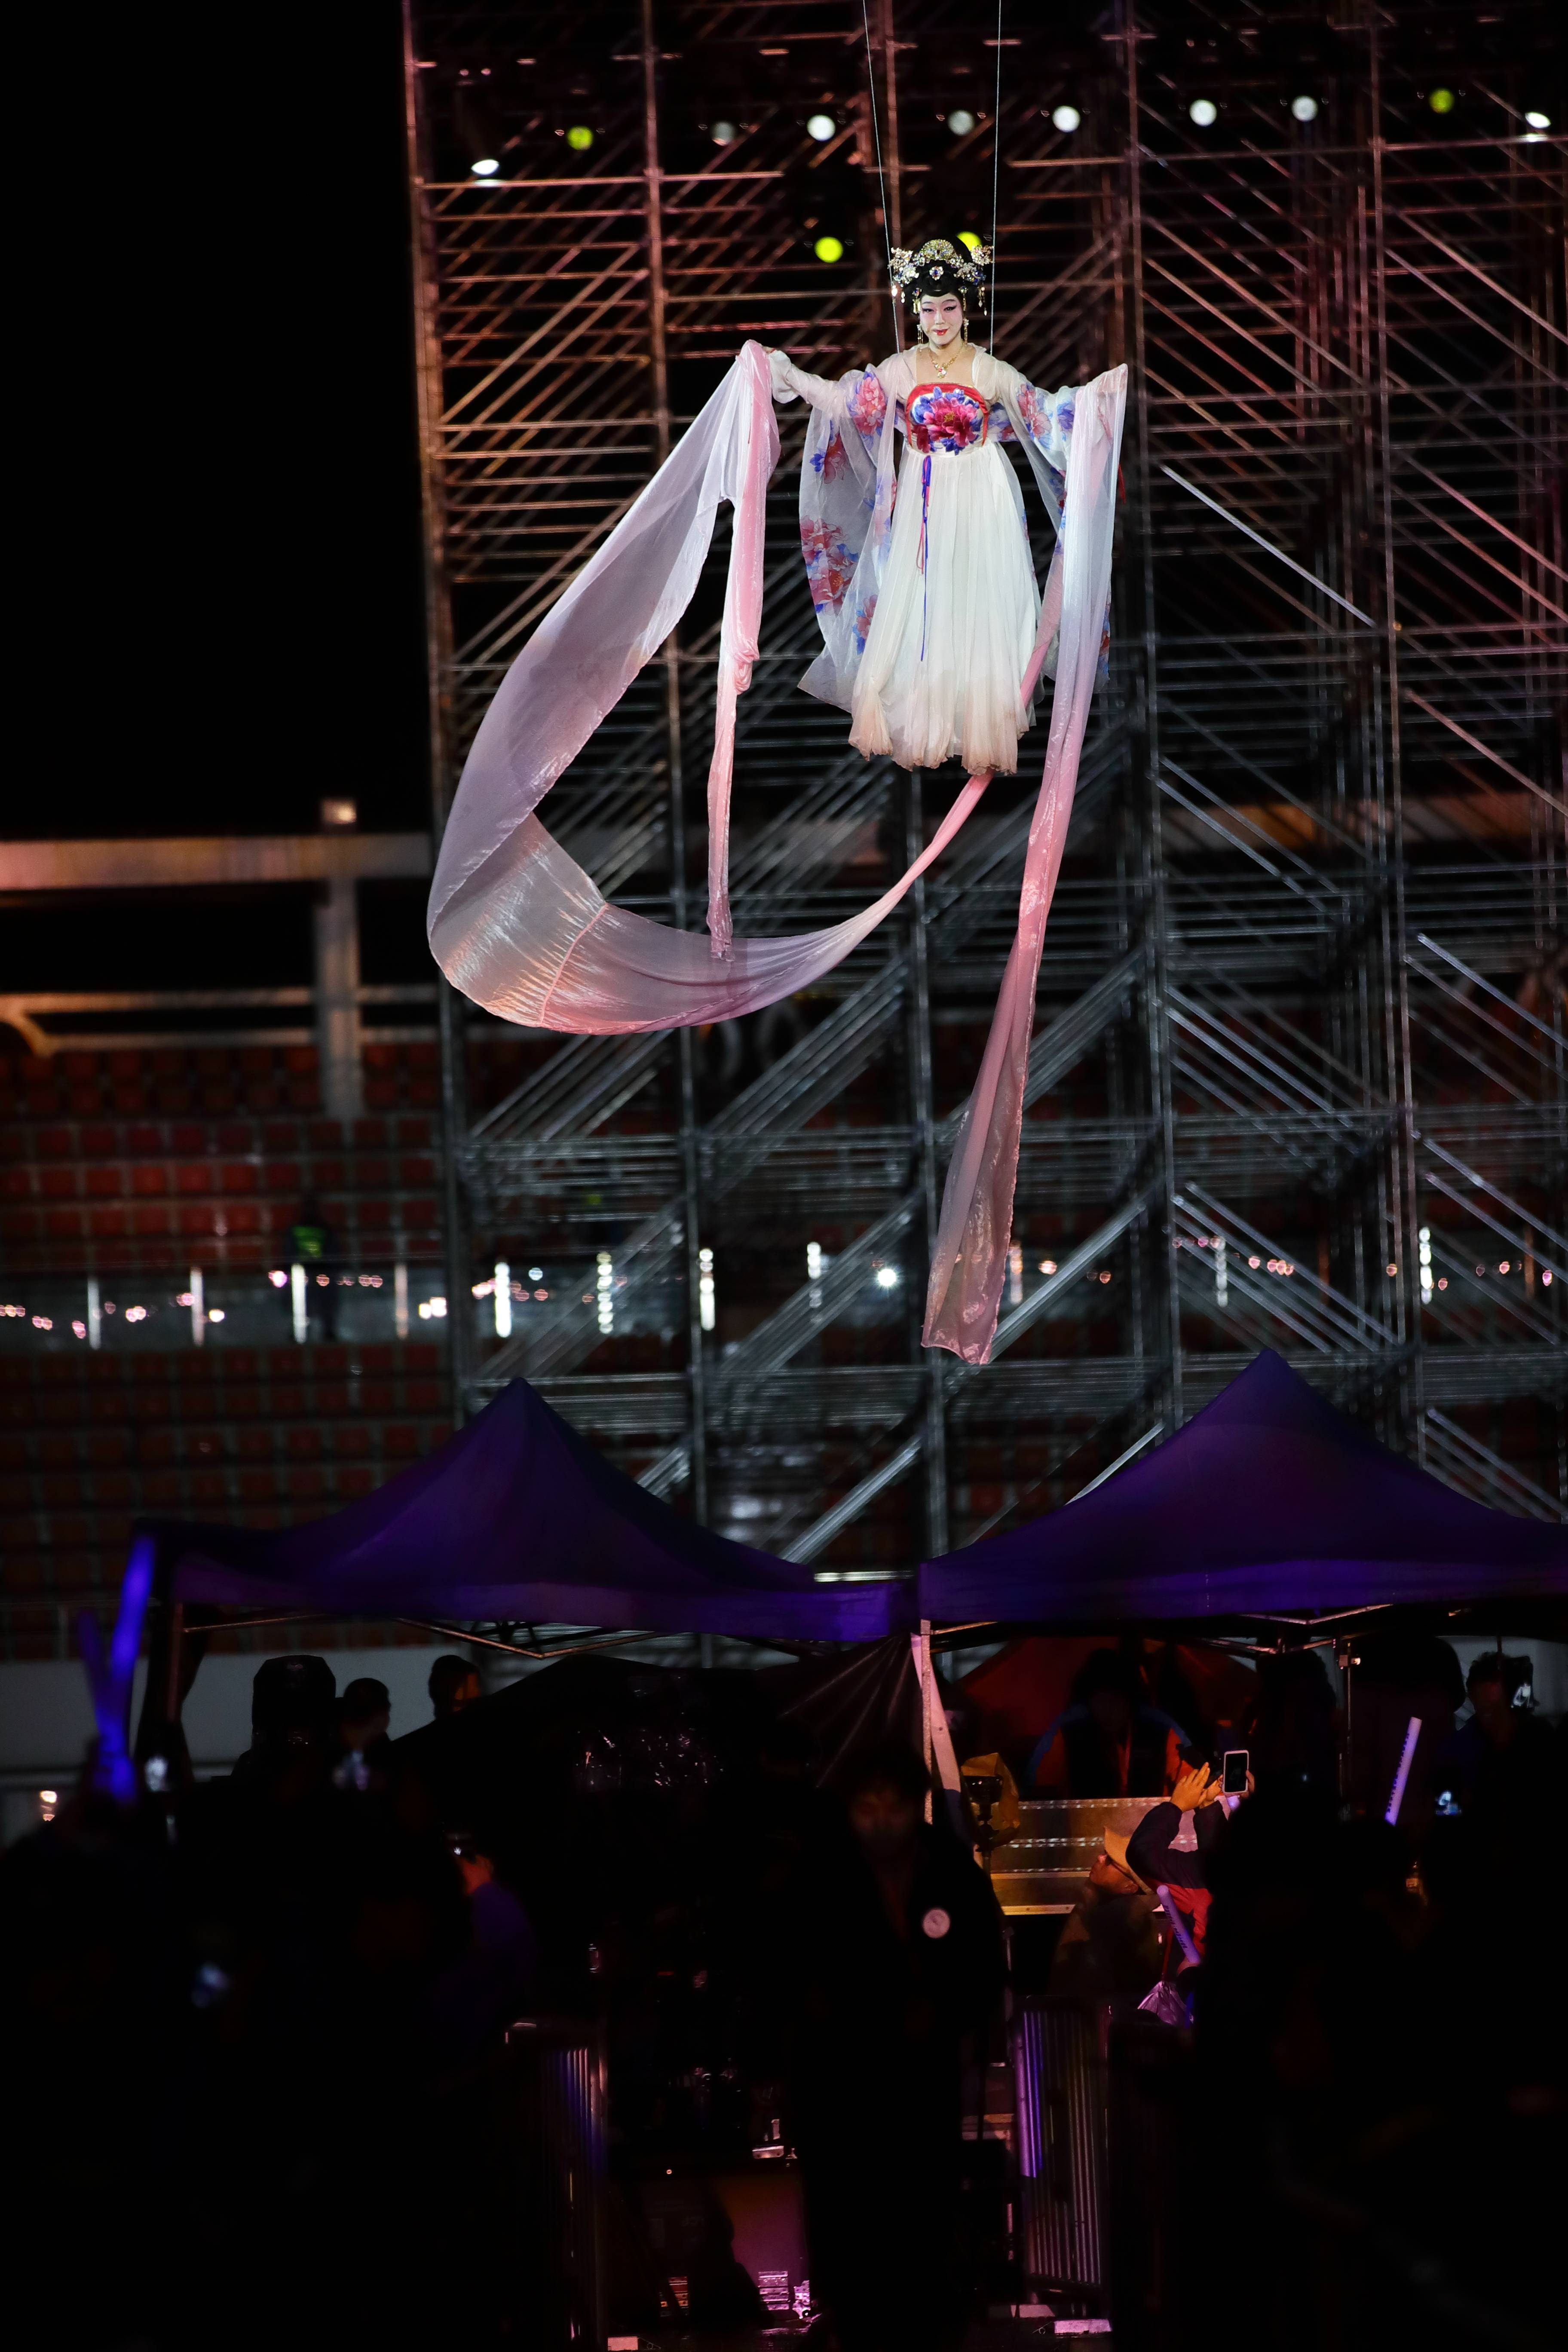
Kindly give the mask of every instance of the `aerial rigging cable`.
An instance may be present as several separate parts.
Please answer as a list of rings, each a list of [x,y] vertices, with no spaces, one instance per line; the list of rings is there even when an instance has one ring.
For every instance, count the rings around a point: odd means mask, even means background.
[[[868,0],[862,0],[863,23],[868,66],[868,85],[880,197],[880,207],[888,267],[888,284],[894,325],[897,350],[902,351],[901,322],[900,304],[892,285],[890,228],[887,202],[886,183],[880,142],[873,53],[868,17]]]
[[[994,164],[993,185],[993,211],[989,291],[988,349],[994,352],[995,316],[998,281],[996,261],[998,226],[999,173],[1001,126],[1002,34],[1004,0],[997,0],[995,51],[996,67],[993,127]]]

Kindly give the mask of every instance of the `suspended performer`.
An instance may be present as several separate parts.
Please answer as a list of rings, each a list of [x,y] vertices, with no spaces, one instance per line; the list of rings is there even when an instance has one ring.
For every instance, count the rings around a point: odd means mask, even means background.
[[[805,373],[779,350],[768,354],[775,402],[805,398],[812,408],[801,477],[800,527],[807,574],[826,647],[801,679],[803,688],[851,714],[850,741],[868,757],[889,756],[906,769],[935,767],[956,757],[972,776],[1016,772],[1018,738],[1034,722],[1034,689],[1040,675],[1055,676],[1050,638],[1060,599],[1058,582],[1063,495],[1077,394],[1042,392],[969,338],[970,305],[984,312],[990,249],[939,236],[912,252],[895,249],[890,265],[895,291],[914,308],[919,340],[910,349],[833,382]],[[1015,469],[1000,443],[1017,440],[1032,463],[1043,502],[1059,536],[1052,580],[1047,583],[1047,645],[1039,645],[1041,601]],[[904,434],[904,453],[894,484],[894,432]]]

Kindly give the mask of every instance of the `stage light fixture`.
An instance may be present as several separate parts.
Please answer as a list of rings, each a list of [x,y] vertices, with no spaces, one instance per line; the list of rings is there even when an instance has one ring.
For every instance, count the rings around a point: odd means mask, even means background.
[[[587,125],[575,125],[568,128],[565,134],[567,146],[574,152],[584,153],[594,146],[595,133]]]
[[[971,229],[959,232],[959,241],[972,253],[977,252],[981,249],[983,241],[979,235]]]
[[[1542,132],[1551,129],[1551,117],[1545,113],[1538,110],[1531,110],[1527,111],[1524,119],[1530,130],[1538,132]]]
[[[816,112],[808,117],[805,127],[809,135],[819,142],[828,142],[836,136],[837,126],[833,117],[826,113]]]
[[[714,121],[710,127],[710,135],[714,144],[721,146],[733,142],[739,136],[738,126],[728,119]]]
[[[960,108],[950,112],[947,117],[948,129],[955,135],[961,137],[968,135],[976,127],[976,118],[970,110]]]
[[[456,92],[455,119],[458,137],[471,176],[480,179],[493,178],[500,172],[501,133],[487,97],[472,85],[466,84]]]
[[[1446,88],[1437,88],[1429,93],[1427,102],[1430,109],[1436,115],[1444,116],[1453,111],[1457,102],[1455,92]]]
[[[817,237],[813,248],[816,259],[826,264],[835,264],[842,260],[845,251],[845,247],[841,239],[830,233]]]
[[[1050,117],[1054,128],[1064,134],[1075,131],[1080,127],[1081,118],[1079,110],[1072,105],[1065,103],[1055,107]]]
[[[1192,101],[1188,108],[1189,117],[1194,124],[1201,128],[1209,128],[1216,121],[1218,110],[1214,101],[1205,98],[1200,98]]]
[[[1303,94],[1292,99],[1290,105],[1290,112],[1296,121],[1302,123],[1308,123],[1315,120],[1319,112],[1319,102],[1310,95]]]

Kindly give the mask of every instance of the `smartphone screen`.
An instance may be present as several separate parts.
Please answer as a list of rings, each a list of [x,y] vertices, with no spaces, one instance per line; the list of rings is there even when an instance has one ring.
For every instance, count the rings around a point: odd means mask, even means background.
[[[1249,1752],[1245,1749],[1236,1749],[1224,1752],[1222,1789],[1225,1795],[1246,1795],[1249,1766]]]

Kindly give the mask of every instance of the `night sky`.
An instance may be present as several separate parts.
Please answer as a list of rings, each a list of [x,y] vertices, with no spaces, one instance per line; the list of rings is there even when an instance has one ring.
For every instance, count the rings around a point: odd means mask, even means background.
[[[40,652],[21,672],[24,704],[36,703],[37,757],[5,788],[0,835],[39,837],[315,831],[324,794],[353,796],[365,829],[422,829],[429,823],[424,625],[399,12],[395,0],[351,0],[289,18],[258,10],[98,17],[64,58],[58,25],[28,82],[43,101],[27,118],[33,210],[17,257],[38,360],[15,475],[38,521],[37,558],[26,597]],[[276,891],[3,906],[0,987],[36,989],[263,984],[310,978],[309,896]],[[420,885],[361,893],[365,978],[428,977]]]
[[[80,500],[78,522],[50,534],[79,596],[65,659],[88,691],[58,715],[69,792],[16,796],[4,822],[12,835],[313,830],[323,793],[352,793],[369,829],[419,827],[428,822],[423,622],[399,12],[391,0],[352,0],[324,11],[205,11],[190,40],[165,29],[178,18],[122,18],[86,61],[99,131],[79,222],[82,244],[103,258],[95,297],[110,332],[78,348],[62,398],[77,412],[68,482]]]

